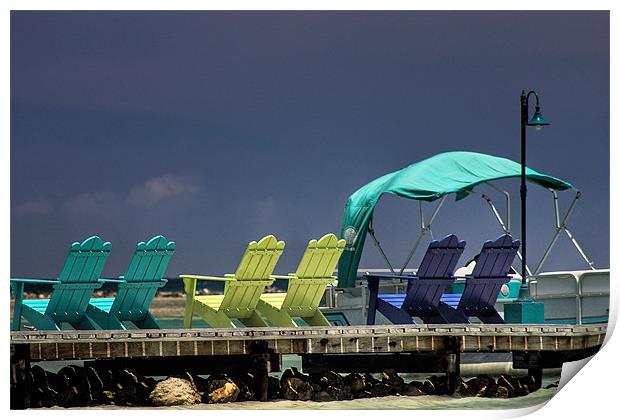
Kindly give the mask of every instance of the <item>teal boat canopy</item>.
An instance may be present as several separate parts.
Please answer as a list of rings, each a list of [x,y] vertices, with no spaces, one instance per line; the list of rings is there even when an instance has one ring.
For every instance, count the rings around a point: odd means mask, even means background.
[[[448,194],[455,193],[457,202],[469,195],[476,185],[490,181],[521,176],[521,164],[508,159],[474,152],[458,151],[442,153],[376,179],[359,189],[349,197],[345,209],[340,236],[346,240],[346,248],[339,261],[338,270],[338,287],[354,287],[358,267],[371,217],[378,201],[384,192],[415,200],[434,201]],[[557,191],[573,188],[572,184],[557,178],[526,168],[526,180]]]

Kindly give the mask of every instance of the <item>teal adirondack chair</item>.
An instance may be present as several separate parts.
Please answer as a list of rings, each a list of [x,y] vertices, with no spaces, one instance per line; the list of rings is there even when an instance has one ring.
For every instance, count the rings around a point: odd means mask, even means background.
[[[39,330],[60,330],[63,322],[68,323],[76,329],[97,329],[96,325],[86,316],[86,308],[94,290],[101,286],[99,279],[104,265],[111,249],[111,244],[107,242],[103,243],[99,236],[92,236],[81,243],[77,242],[72,244],[64,265],[57,280],[24,279],[20,278],[10,279],[11,288],[15,299],[14,315],[10,330],[19,331],[21,327],[21,318],[23,317]],[[32,299],[24,300],[24,283],[43,284],[53,284],[53,292],[50,299]]]
[[[140,328],[147,328],[156,329],[160,328],[156,320],[149,311],[149,307],[159,288],[165,285],[167,281],[163,276],[176,247],[175,242],[168,242],[164,236],[159,235],[152,238],[146,243],[142,242],[138,243],[125,275],[118,280],[105,279],[101,281],[118,283],[118,292],[115,298],[91,298],[87,310],[87,315],[104,329],[127,329],[126,323],[131,322]]]

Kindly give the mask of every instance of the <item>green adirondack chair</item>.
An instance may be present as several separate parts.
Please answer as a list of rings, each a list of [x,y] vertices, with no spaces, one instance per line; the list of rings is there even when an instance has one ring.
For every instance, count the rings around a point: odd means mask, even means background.
[[[257,242],[255,241],[250,242],[235,273],[227,274],[223,277],[216,277],[196,275],[180,275],[184,282],[186,297],[184,328],[191,328],[192,318],[195,315],[202,317],[210,326],[215,327],[232,328],[236,327],[231,319],[237,319],[247,326],[268,326],[256,310],[256,305],[265,287],[270,285],[275,281],[270,277],[285,246],[284,241],[278,241],[274,235],[268,235]],[[195,292],[197,280],[204,280],[225,281],[224,295],[215,295],[197,296]]]
[[[308,324],[312,326],[330,326],[331,324],[319,310],[318,306],[328,284],[332,283],[336,278],[332,274],[344,249],[346,241],[344,239],[338,240],[335,234],[326,234],[318,241],[314,239],[309,242],[306,250],[295,273],[291,273],[287,276],[271,275],[275,279],[288,279],[289,285],[286,293],[265,293],[261,295],[257,308],[259,312],[276,326],[289,327],[295,327],[299,326],[292,317],[300,317]]]
[[[91,298],[87,310],[87,315],[104,329],[127,329],[125,323],[131,322],[138,327],[156,329],[160,328],[156,320],[148,310],[159,288],[165,285],[167,281],[163,276],[176,247],[175,242],[168,242],[164,236],[159,235],[152,238],[146,243],[142,242],[138,243],[125,275],[118,280],[102,279],[102,281],[118,283],[118,292],[115,298]]]
[[[111,249],[111,244],[107,242],[103,243],[99,236],[92,236],[81,243],[76,242],[71,245],[70,250],[60,274],[57,280],[45,280],[16,278],[10,280],[12,292],[15,298],[14,313],[11,330],[19,331],[21,327],[21,318],[23,317],[39,330],[60,330],[63,322],[68,323],[76,329],[97,329],[96,325],[86,316],[86,308],[94,290],[101,286],[99,279],[103,268]],[[50,299],[32,299],[24,300],[24,283],[53,284],[53,292]]]

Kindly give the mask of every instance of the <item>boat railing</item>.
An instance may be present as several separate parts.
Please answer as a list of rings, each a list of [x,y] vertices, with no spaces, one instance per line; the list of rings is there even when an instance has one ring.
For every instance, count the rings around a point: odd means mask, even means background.
[[[607,322],[609,315],[610,293],[610,269],[605,269],[591,270],[565,271],[541,273],[530,279],[530,292],[533,299],[545,303],[545,321],[557,323],[585,324]]]
[[[545,321],[550,323],[585,324],[607,322],[609,314],[609,285],[610,269],[605,269],[555,272],[540,273],[529,280],[532,299],[545,303]],[[322,310],[357,311],[365,319],[368,308],[368,288],[363,275],[366,271],[376,273],[390,273],[389,269],[368,269],[359,271],[354,288],[339,288],[335,284],[328,286],[320,305]],[[381,293],[406,293],[406,281],[395,279],[389,279],[381,283]],[[515,299],[518,294],[505,292],[503,298],[498,299],[498,304],[502,305]],[[517,284],[516,289],[520,283],[520,276],[512,273],[511,291],[513,287],[512,283]],[[462,284],[466,281],[464,277],[457,277],[455,284]],[[416,269],[409,269],[407,273],[415,273]]]

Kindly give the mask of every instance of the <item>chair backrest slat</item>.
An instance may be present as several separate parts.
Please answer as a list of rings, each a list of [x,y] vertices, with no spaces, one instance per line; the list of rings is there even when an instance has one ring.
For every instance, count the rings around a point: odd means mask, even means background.
[[[429,246],[424,256],[416,275],[417,279],[413,279],[408,282],[407,293],[402,305],[403,308],[412,309],[419,313],[426,311],[433,311],[439,303],[442,294],[445,289],[452,281],[452,275],[466,244],[466,241],[459,241],[455,235],[448,235],[440,241],[432,241]]]
[[[251,310],[255,308],[260,296],[264,289],[264,286],[248,286],[235,282],[231,282],[224,295],[220,308],[228,308],[249,309]]]
[[[170,242],[162,235],[158,235],[145,242],[138,243],[129,264],[124,278],[127,283],[156,282],[162,280],[171,257],[177,248],[175,242]],[[120,288],[109,313],[115,313],[123,320],[129,320],[140,319],[148,309],[159,287],[155,286],[144,285],[144,287],[136,288]]]
[[[512,239],[511,235],[503,235],[496,240],[485,242],[477,260],[471,276],[467,278],[467,283],[457,307],[469,316],[474,316],[495,312],[494,306],[500,292],[502,285],[509,281],[508,272],[519,248],[521,242]]]
[[[338,261],[344,249],[346,242],[344,239],[338,240],[335,234],[331,233],[325,235],[317,241],[314,239],[309,242],[307,247],[295,273],[298,278],[315,278],[317,279],[331,277]]]
[[[277,241],[276,237],[272,235],[268,235],[257,242],[253,241],[249,243],[247,248],[235,273],[234,278],[237,280],[266,280],[272,274],[276,264],[282,254],[285,244],[283,241]]]
[[[495,241],[486,241],[483,246],[476,263],[472,272],[472,276],[477,278],[486,277],[494,278],[495,277],[503,277],[507,276],[511,264],[515,257],[520,245],[518,239],[513,241],[511,235],[502,235]]]
[[[98,236],[92,236],[81,243],[77,242],[72,244],[68,255],[62,269],[58,280],[65,283],[72,282],[90,282],[99,278],[101,271],[111,248],[110,242],[103,243]]]
[[[332,278],[334,271],[339,259],[343,252],[346,242],[343,238],[339,240],[335,234],[331,233],[325,235],[318,240],[314,239],[309,242],[295,273],[293,278],[290,279],[286,297],[281,307],[291,308],[304,307],[316,307],[322,296],[327,285]],[[309,284],[303,280],[326,280],[322,282]]]
[[[161,235],[157,235],[149,240],[147,243],[141,242],[137,244],[136,249],[130,262],[124,278],[127,282],[144,281],[157,281],[162,279],[167,267],[170,259],[176,248],[175,242],[168,242],[165,237]]]
[[[443,278],[451,276],[458,261],[464,249],[466,241],[459,241],[455,235],[448,235],[440,241],[432,241],[427,250],[423,258],[417,273],[415,274],[420,278]]]
[[[98,280],[101,276],[102,270],[111,250],[111,245],[108,241],[104,243],[98,236],[91,236],[81,243],[76,242],[71,245],[69,253],[58,278],[60,286],[55,288],[46,310],[46,314],[66,314],[70,317],[79,317],[83,314],[94,289],[98,287]],[[78,284],[92,284],[92,287],[65,288],[61,285]]]

